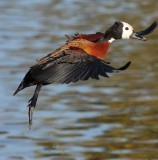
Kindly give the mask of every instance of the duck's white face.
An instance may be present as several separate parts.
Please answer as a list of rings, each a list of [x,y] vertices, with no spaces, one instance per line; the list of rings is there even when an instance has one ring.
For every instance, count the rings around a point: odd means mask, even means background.
[[[109,43],[110,41],[110,43],[114,41],[114,40],[123,39],[136,39],[144,41],[147,40],[142,36],[143,35],[139,33],[141,32],[135,32],[132,26],[129,24],[125,22],[122,22],[118,21],[114,23],[105,33],[101,40],[106,40],[104,41],[108,40]]]
[[[130,38],[134,31],[133,27],[129,24],[125,22],[122,22],[123,25],[122,30],[122,39],[130,39]]]

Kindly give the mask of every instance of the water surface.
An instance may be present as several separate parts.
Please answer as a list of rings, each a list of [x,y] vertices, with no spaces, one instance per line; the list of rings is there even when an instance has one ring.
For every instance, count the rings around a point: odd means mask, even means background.
[[[29,68],[37,59],[55,49],[66,41],[65,34],[71,35],[75,33],[91,33],[105,30],[117,20],[123,20],[133,25],[136,30],[140,30],[151,24],[157,18],[158,14],[157,10],[158,4],[154,0],[134,1],[129,1],[117,0],[98,1],[90,0],[85,1],[55,0],[38,0],[31,1],[13,0],[11,1],[1,0],[0,5],[0,89],[0,115],[0,152],[1,160],[88,160],[101,160],[106,159],[111,160],[158,159],[158,110],[157,106],[158,102],[158,51],[157,44],[158,34],[157,30],[152,34],[147,37],[149,41],[145,42],[130,40],[116,41],[112,46],[106,60],[111,62],[113,66],[118,67],[131,60],[132,64],[129,69],[121,73],[114,75],[109,79],[101,78],[100,81],[91,80],[69,85],[51,85],[43,88],[39,97],[36,110],[34,114],[34,123],[31,130],[28,129],[27,103],[34,91],[34,87],[26,89],[14,97],[12,95],[18,85]]]

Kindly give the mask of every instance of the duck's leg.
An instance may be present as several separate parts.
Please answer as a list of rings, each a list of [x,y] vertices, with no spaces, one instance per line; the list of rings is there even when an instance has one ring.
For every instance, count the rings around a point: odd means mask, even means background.
[[[33,96],[29,101],[29,106],[28,104],[29,109],[28,113],[29,117],[29,124],[31,127],[32,122],[32,118],[34,109],[36,106],[37,99],[41,88],[42,86],[42,84],[38,85],[37,85]]]

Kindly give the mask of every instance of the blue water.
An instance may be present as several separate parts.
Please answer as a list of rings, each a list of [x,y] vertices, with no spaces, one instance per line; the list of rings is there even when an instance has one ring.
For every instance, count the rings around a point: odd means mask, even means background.
[[[157,114],[158,92],[157,79],[158,75],[157,71],[158,65],[157,46],[158,32],[156,31],[147,37],[148,42],[132,41],[116,41],[112,46],[106,60],[111,61],[113,66],[120,66],[130,60],[132,60],[132,64],[130,68],[124,72],[114,75],[109,79],[102,78],[100,81],[91,80],[68,85],[53,84],[42,88],[33,117],[34,122],[31,131],[28,127],[27,103],[34,91],[34,87],[21,91],[18,95],[13,97],[12,95],[30,66],[34,64],[36,60],[65,43],[65,34],[84,33],[91,33],[105,30],[116,20],[122,20],[132,24],[138,30],[146,27],[156,20],[158,14],[156,1],[134,1],[132,2],[120,0],[116,1],[76,1],[65,0],[59,1],[47,0],[43,1],[39,0],[14,0],[10,1],[2,0],[0,2],[0,101],[0,154],[1,160],[33,160],[37,159],[46,160],[104,160],[102,159],[115,160],[146,159],[158,159],[157,152],[158,135],[157,128]]]

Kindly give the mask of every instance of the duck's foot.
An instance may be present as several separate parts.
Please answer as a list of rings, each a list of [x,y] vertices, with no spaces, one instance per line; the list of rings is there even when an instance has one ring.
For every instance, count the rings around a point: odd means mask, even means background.
[[[29,108],[28,114],[29,118],[29,129],[31,129],[32,124],[33,114],[35,107],[30,105],[28,106]]]

